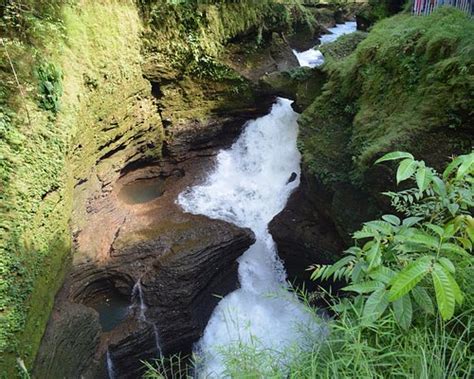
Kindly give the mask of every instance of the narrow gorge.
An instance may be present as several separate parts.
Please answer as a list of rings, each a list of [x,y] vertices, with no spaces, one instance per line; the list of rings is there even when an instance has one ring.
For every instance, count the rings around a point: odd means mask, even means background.
[[[342,275],[332,281],[315,280],[308,266],[334,263],[352,243],[351,236],[366,221],[390,212],[390,202],[379,193],[394,190],[393,166],[372,164],[391,150],[408,151],[439,171],[451,157],[470,153],[473,147],[472,98],[472,21],[459,10],[443,9],[418,21],[405,10],[386,8],[382,17],[378,2],[337,3],[262,1],[53,1],[6,1],[1,10],[2,49],[0,100],[2,220],[0,377],[67,378],[244,377],[247,369],[257,377],[320,377],[315,374],[295,374],[294,365],[320,348],[331,333],[331,320],[337,319],[334,296],[344,300]]]

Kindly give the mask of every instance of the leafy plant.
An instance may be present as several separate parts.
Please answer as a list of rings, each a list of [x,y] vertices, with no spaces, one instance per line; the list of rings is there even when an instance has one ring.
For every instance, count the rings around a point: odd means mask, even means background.
[[[456,261],[460,259],[474,261],[471,253],[474,240],[474,219],[470,213],[474,205],[474,153],[457,157],[449,164],[441,175],[421,161],[416,161],[410,153],[394,152],[381,157],[376,163],[397,160],[401,160],[396,173],[397,184],[410,179],[416,182],[416,187],[404,191],[387,193],[396,209],[407,216],[404,220],[393,214],[384,215],[381,219],[368,222],[353,235],[357,244],[347,250],[344,257],[332,265],[313,265],[312,279],[346,279],[350,284],[343,289],[357,294],[352,303],[362,307],[362,324],[371,325],[389,309],[393,311],[397,323],[404,329],[410,328],[415,308],[429,314],[435,314],[434,299],[437,310],[443,319],[447,320],[453,317],[456,305],[462,305],[464,295],[456,280]],[[335,307],[344,307],[343,302]]]
[[[43,110],[51,111],[56,114],[60,109],[60,98],[63,92],[62,83],[62,71],[52,63],[44,63],[37,67],[36,71],[39,82],[39,105]]]

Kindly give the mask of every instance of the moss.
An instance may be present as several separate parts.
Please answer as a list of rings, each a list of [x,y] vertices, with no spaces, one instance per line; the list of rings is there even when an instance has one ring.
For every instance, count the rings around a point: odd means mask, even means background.
[[[229,70],[219,63],[227,42],[251,33],[256,36],[255,44],[258,44],[262,34],[269,33],[273,31],[289,31],[295,22],[303,20],[310,24],[315,22],[311,15],[295,0],[282,4],[274,1],[266,0],[257,2],[249,0],[235,2],[216,2],[216,4],[199,4],[195,2],[180,4],[143,2],[141,9],[145,20],[144,47],[144,54],[155,71],[161,67],[168,79],[178,77],[184,74],[190,74],[197,77],[216,80],[223,79],[229,79]]]
[[[363,41],[367,37],[367,33],[358,31],[356,32],[340,36],[335,42],[329,43],[320,46],[320,50],[323,54],[326,61],[338,61],[345,58],[351,54],[355,50],[359,43]]]
[[[304,113],[301,118],[301,144],[305,161],[309,165],[311,172],[327,183],[342,181],[363,185],[365,173],[379,154],[395,149],[408,151],[432,161],[442,161],[450,154],[471,149],[469,141],[473,133],[474,54],[473,53],[474,26],[468,16],[454,9],[440,9],[429,16],[420,18],[404,15],[399,15],[379,22],[352,54],[340,62],[330,61],[326,68],[329,78],[323,92]],[[436,135],[440,140],[432,138]]]
[[[279,71],[263,76],[260,81],[262,88],[267,92],[271,94],[288,98],[295,101],[293,107],[299,112],[308,107],[315,98],[320,95],[326,79],[325,73],[318,68],[300,67],[287,71]]]
[[[357,16],[365,21],[367,26],[371,26],[378,21],[391,16],[397,13],[402,11],[406,5],[406,3],[410,3],[410,1],[402,0],[368,0],[367,4],[363,7],[357,12]]]

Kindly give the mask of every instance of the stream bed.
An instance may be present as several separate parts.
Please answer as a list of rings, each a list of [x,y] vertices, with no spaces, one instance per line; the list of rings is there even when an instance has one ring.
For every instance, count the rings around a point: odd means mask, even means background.
[[[321,66],[324,62],[324,57],[320,50],[316,48],[321,45],[335,41],[338,38],[343,35],[355,32],[357,27],[356,22],[354,21],[350,21],[343,24],[336,25],[335,27],[327,29],[330,33],[321,36],[319,45],[307,50],[299,52],[295,50],[292,51],[298,60],[300,66],[310,67],[314,67]]]
[[[227,221],[242,227],[250,228],[256,235],[256,242],[238,259],[240,288],[224,297],[215,308],[202,337],[193,349],[199,358],[196,376],[200,378],[229,376],[225,363],[228,356],[242,349],[267,354],[281,366],[291,361],[295,354],[313,346],[325,332],[325,328],[309,309],[289,290],[284,266],[278,256],[276,245],[268,231],[268,224],[284,207],[291,192],[298,187],[300,180],[300,155],[297,148],[298,114],[293,111],[290,100],[279,97],[268,115],[249,122],[239,138],[230,149],[218,153],[216,167],[204,184],[190,188],[178,197],[178,202],[185,211]],[[323,63],[324,59],[320,51],[313,49],[303,52],[294,52],[301,66],[313,67]],[[330,29],[332,33],[321,37],[321,44],[333,41],[341,35],[355,31],[355,22],[349,22]]]
[[[296,144],[298,130],[297,123],[298,114],[292,110],[290,100],[279,98],[268,115],[249,122],[241,136],[229,150],[221,151],[217,157],[217,167],[203,185],[193,187],[179,196],[178,201],[185,211],[231,222],[242,227],[248,227],[255,233],[257,241],[238,259],[240,288],[223,298],[214,311],[201,339],[195,347],[195,351],[202,361],[198,368],[198,377],[220,377],[226,375],[224,363],[226,352],[239,346],[264,352],[271,351],[290,360],[289,349],[312,343],[310,336],[316,338],[320,333],[320,329],[312,313],[288,289],[284,267],[278,256],[276,247],[267,227],[272,218],[283,209],[290,194],[299,185],[300,157]]]

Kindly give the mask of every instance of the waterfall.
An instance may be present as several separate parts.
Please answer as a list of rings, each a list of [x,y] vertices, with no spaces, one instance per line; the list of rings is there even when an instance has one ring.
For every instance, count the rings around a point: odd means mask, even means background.
[[[319,49],[312,48],[305,51],[299,52],[293,49],[293,52],[297,58],[300,66],[314,67],[322,65],[324,63],[324,59],[323,55]],[[320,45],[335,41],[338,38],[342,35],[350,33],[355,32],[357,27],[356,22],[347,22],[328,29],[330,33],[328,34],[324,34],[320,39]]]
[[[111,379],[115,379],[115,375],[113,363],[110,352],[107,349],[106,356],[106,363],[108,378]]]
[[[135,284],[132,289],[132,307],[137,308],[139,308],[139,320],[142,321],[146,322],[146,313],[147,307],[144,301],[140,278]]]
[[[152,325],[155,342],[157,351],[160,356],[162,353],[159,335],[157,325],[148,320],[146,316],[147,307],[145,303],[140,278],[135,284],[132,289],[132,303],[131,307],[139,309],[139,315],[138,317],[139,321],[143,322],[149,325]]]
[[[155,343],[158,354],[160,357],[162,354],[160,339],[157,326],[155,325],[157,324],[153,324],[153,330],[155,339]]]
[[[179,195],[178,202],[185,211],[227,221],[242,227],[252,228],[257,240],[238,260],[240,288],[223,298],[215,309],[201,339],[194,348],[203,360],[198,376],[207,377],[222,376],[225,370],[222,354],[222,348],[238,344],[256,345],[259,349],[281,353],[292,347],[301,346],[304,342],[312,344],[311,336],[320,337],[320,330],[312,315],[287,288],[285,269],[277,254],[276,246],[267,228],[271,219],[283,209],[290,194],[299,184],[300,156],[296,144],[298,130],[297,125],[298,114],[293,111],[290,100],[279,98],[269,114],[248,123],[240,137],[229,150],[221,151],[217,157],[217,166],[205,184],[191,188]],[[296,180],[288,180],[296,175]]]

